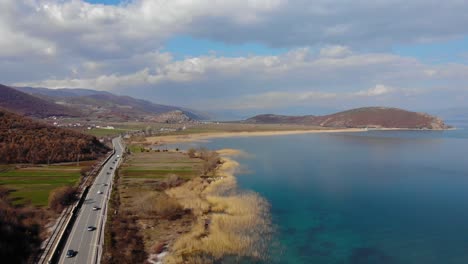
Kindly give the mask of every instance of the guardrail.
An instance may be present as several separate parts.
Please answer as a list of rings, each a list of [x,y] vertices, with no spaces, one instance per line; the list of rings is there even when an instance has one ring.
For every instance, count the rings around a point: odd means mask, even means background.
[[[74,220],[76,219],[76,215],[85,199],[91,185],[87,185],[87,181],[84,181],[79,187],[82,191],[80,198],[75,204],[66,208],[59,218],[57,222],[56,227],[46,243],[43,252],[39,255],[37,263],[41,264],[52,263],[56,263],[63,247],[73,226]],[[115,146],[113,150],[104,161],[99,164],[89,175],[97,174],[102,168],[109,160],[115,153]]]

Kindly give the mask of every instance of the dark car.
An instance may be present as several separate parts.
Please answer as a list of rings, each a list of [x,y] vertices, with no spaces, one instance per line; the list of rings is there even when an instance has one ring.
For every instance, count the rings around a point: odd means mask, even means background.
[[[110,170],[114,169],[112,168],[114,167],[110,167]]]
[[[76,254],[76,252],[75,251],[70,249],[70,250],[67,251],[66,256],[67,258],[71,258],[75,256]]]

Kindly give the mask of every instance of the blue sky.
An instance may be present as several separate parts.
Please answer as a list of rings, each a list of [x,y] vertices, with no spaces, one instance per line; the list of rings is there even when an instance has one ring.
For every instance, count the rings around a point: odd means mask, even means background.
[[[230,44],[203,39],[194,38],[189,36],[177,36],[170,39],[164,44],[163,50],[173,53],[179,58],[198,56],[214,53],[219,56],[235,57],[240,56],[270,55],[277,55],[286,52],[286,49],[282,48],[273,48],[260,44],[256,43],[234,44]]]
[[[319,0],[312,2],[305,0],[227,0],[223,1],[201,0],[194,1],[140,0],[117,1],[113,0],[71,0],[27,1],[3,0],[0,5],[0,81],[7,84],[61,88],[90,88],[143,98],[159,103],[185,106],[207,111],[247,115],[264,112],[277,113],[311,114],[362,106],[375,105],[400,107],[418,111],[466,106],[468,101],[468,28],[459,25],[468,25],[468,2],[449,0],[442,3],[423,0],[386,0],[380,1],[366,0],[348,3],[337,0]]]

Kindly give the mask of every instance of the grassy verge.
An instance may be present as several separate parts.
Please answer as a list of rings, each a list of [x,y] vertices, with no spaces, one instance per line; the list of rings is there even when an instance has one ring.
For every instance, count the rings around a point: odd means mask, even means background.
[[[109,129],[96,128],[92,129],[82,131],[84,132],[84,133],[98,137],[113,136],[117,136],[128,131],[128,129]]]

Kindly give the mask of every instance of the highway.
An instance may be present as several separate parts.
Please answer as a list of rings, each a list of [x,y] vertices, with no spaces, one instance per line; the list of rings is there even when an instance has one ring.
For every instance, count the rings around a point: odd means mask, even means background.
[[[116,166],[118,166],[122,157],[123,147],[119,138],[115,138],[113,142],[115,153],[102,168],[91,187],[79,212],[73,227],[59,259],[59,263],[69,264],[74,263],[82,264],[93,263],[98,263],[101,257],[102,251],[102,246],[104,235],[105,215],[107,212],[107,205],[111,191],[112,182]],[[75,253],[73,257],[66,257],[68,250],[73,250]],[[92,227],[93,230],[88,230],[88,227]]]

